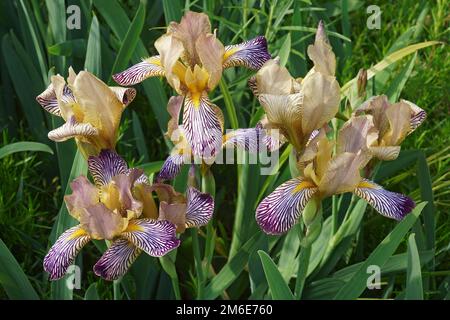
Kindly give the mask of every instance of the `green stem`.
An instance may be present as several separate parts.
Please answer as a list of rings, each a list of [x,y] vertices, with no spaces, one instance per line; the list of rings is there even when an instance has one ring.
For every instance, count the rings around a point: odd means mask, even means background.
[[[193,249],[195,262],[195,266],[197,275],[197,299],[199,300],[203,298],[203,294],[204,276],[202,268],[202,261],[200,253],[200,248],[198,236],[198,232],[197,228],[192,228],[191,230],[192,242]]]
[[[307,247],[302,247],[299,254],[299,264],[298,266],[297,277],[295,285],[295,297],[300,300],[304,287],[308,269],[310,257],[311,255],[311,246],[305,246]],[[302,238],[301,235],[300,238]]]
[[[222,78],[219,83],[220,88],[223,95],[224,100],[229,119],[231,126],[234,130],[239,128],[239,124],[235,106],[234,105],[231,95],[228,89],[228,87],[223,78]]]

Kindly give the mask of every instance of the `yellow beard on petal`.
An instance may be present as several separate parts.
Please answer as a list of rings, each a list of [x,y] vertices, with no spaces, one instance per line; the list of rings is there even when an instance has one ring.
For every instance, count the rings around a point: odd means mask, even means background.
[[[77,230],[70,235],[67,239],[67,241],[83,236],[87,235],[87,232],[80,228],[80,229]]]
[[[303,180],[293,191],[292,189],[292,194],[298,193],[299,192],[304,189],[310,188],[314,188],[317,186],[314,183],[306,180]]]
[[[131,222],[130,222],[127,227],[124,231],[127,232],[144,231],[143,227],[142,227]]]
[[[200,102],[203,92],[205,92],[207,88],[208,81],[210,76],[206,70],[202,67],[195,65],[193,72],[190,68],[186,68],[185,79],[185,84],[191,96],[194,106],[198,108],[200,106]]]

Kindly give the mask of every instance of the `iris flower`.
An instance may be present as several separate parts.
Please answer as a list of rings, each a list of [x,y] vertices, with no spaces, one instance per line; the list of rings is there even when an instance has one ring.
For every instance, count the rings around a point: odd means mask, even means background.
[[[158,176],[158,180],[170,180],[174,179],[181,169],[183,164],[191,163],[194,155],[190,146],[187,140],[185,131],[183,125],[179,125],[178,121],[183,102],[183,96],[170,97],[167,109],[171,117],[168,124],[168,130],[166,134],[173,143],[174,147],[169,156],[164,163]],[[277,143],[276,136],[268,130],[264,129],[263,122],[259,122],[254,128],[250,128],[231,130],[222,136],[221,149],[238,147],[252,153],[256,153],[265,150],[272,151],[280,147],[281,143]],[[223,123],[223,119],[220,119],[221,123]]]
[[[362,114],[369,114],[373,116],[374,124],[379,131],[378,138],[371,146],[370,149],[374,156],[382,160],[393,160],[397,158],[400,151],[400,145],[407,135],[411,134],[426,118],[426,112],[413,103],[403,99],[396,103],[391,104],[385,95],[373,97],[364,103],[354,111],[357,115]]]
[[[65,124],[60,127],[49,132],[48,136],[52,141],[61,142],[74,137],[77,144],[82,153],[86,158],[90,155],[97,155],[103,149],[109,149],[114,150],[116,142],[121,115],[124,109],[134,98],[137,90],[131,88],[115,87],[109,87],[99,79],[87,71],[82,71],[77,74],[70,67],[67,83],[61,75],[52,76],[51,83],[45,91],[36,98],[38,102],[45,110],[54,115],[61,117],[65,120]]]
[[[206,201],[203,194],[191,191],[187,201],[180,195],[176,194],[171,186],[158,184],[151,186],[142,171],[138,169],[128,169],[124,160],[113,151],[102,150],[98,156],[91,156],[88,160],[89,170],[95,182],[95,187],[85,176],[80,176],[71,183],[73,193],[64,198],[70,215],[80,222],[79,224],[65,231],[54,244],[44,259],[44,268],[50,275],[51,281],[61,278],[72,263],[83,246],[91,240],[107,240],[112,243],[94,267],[94,273],[108,280],[113,280],[125,274],[129,267],[139,255],[143,251],[152,256],[159,257],[179,246],[180,241],[176,237],[176,226],[167,219],[160,219],[151,191],[156,191],[160,196],[160,200],[169,203],[176,201],[186,202],[185,219],[186,224],[194,226],[205,220],[205,212],[212,212],[213,203]]]
[[[203,13],[187,12],[182,18],[180,23],[171,22],[166,33],[154,42],[159,55],[145,59],[141,62],[118,74],[114,75],[114,80],[121,85],[131,85],[139,83],[147,78],[157,76],[164,76],[172,88],[180,95],[184,97],[183,123],[186,139],[195,155],[204,158],[214,157],[220,149],[223,127],[223,118],[222,111],[209,100],[208,95],[219,83],[224,69],[236,66],[242,66],[255,70],[259,69],[270,57],[267,51],[266,39],[260,36],[248,41],[235,45],[224,46],[216,37],[215,32],[211,34],[211,26],[208,16]]]
[[[314,131],[320,128],[334,117],[338,110],[340,99],[340,87],[334,75],[336,63],[335,56],[329,44],[322,21],[318,27],[314,44],[308,47],[308,55],[314,63],[314,67],[308,72],[304,78],[293,78],[287,69],[279,64],[278,59],[270,60],[257,72],[256,76],[249,80],[249,84],[265,111],[267,116],[268,123],[267,128],[277,129],[295,148],[299,153],[303,149]]]
[[[415,204],[411,199],[401,194],[388,191],[374,182],[364,178],[360,175],[360,171],[372,157],[369,147],[378,139],[379,133],[370,114],[350,118],[340,130],[335,151],[334,142],[327,139],[326,130],[322,128],[316,136],[310,140],[298,162],[300,176],[289,180],[279,186],[260,203],[256,211],[256,219],[261,228],[268,234],[280,234],[289,230],[298,220],[308,201],[318,201],[329,196],[348,192],[352,192],[369,203],[376,211],[387,217],[400,220],[414,208]]]

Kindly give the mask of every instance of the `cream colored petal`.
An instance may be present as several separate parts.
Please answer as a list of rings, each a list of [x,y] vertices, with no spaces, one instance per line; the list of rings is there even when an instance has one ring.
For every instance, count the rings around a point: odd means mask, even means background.
[[[362,166],[365,161],[365,157],[361,154],[349,153],[342,153],[332,158],[319,184],[319,190],[324,196],[328,196],[353,191],[358,185],[361,180],[360,172],[359,172]]]
[[[259,96],[259,100],[266,113],[269,124],[272,129],[276,128],[281,130],[283,135],[285,135],[288,140],[296,146],[303,144],[302,129],[301,130],[302,107],[301,108],[302,100],[302,94],[279,95],[261,94]]]
[[[72,190],[72,194],[63,197],[69,212],[75,219],[79,220],[82,209],[89,207],[99,202],[98,189],[84,176],[80,176],[74,180],[69,184]]]
[[[112,240],[114,237],[119,235],[122,231],[126,229],[127,225],[127,219],[122,218],[122,217],[118,212],[114,212],[106,208],[101,202],[88,208],[84,208],[80,216],[80,223],[82,228],[87,231],[91,238],[99,240],[103,239]]]
[[[293,81],[295,81],[291,76],[288,70],[284,67],[279,65],[279,63],[275,60],[272,59],[267,61],[261,69],[257,72],[256,77],[256,85],[258,94],[266,94],[281,95],[285,95],[293,93]]]
[[[328,39],[326,35],[324,26],[322,21],[320,21],[317,31],[315,41],[313,45],[309,45],[307,50],[309,58],[314,62],[314,67],[315,71],[319,72],[325,75],[334,76],[336,67],[336,61],[335,56],[329,43]]]
[[[184,50],[182,42],[175,38],[169,34],[165,34],[156,40],[155,47],[158,51],[160,55],[161,64],[165,71],[165,75],[170,85],[180,94],[180,82],[184,81],[184,70],[177,70],[180,69],[184,69],[177,62]]]
[[[167,110],[171,118],[168,123],[167,136],[170,139],[172,139],[172,136],[179,126],[179,119],[181,110],[183,105],[184,97],[182,96],[173,96],[168,100]]]
[[[99,79],[87,71],[81,71],[76,77],[74,82],[73,91],[75,97],[84,116],[83,123],[89,123],[99,131],[99,147],[107,149],[114,149],[116,141],[117,133],[120,120],[124,107],[121,101],[118,100],[114,92],[104,83]]]
[[[180,233],[184,232],[186,228],[186,217],[187,203],[179,203],[169,204],[164,201],[160,201],[159,220],[166,220],[174,224],[177,228],[177,232]]]
[[[125,107],[129,105],[134,99],[136,95],[136,90],[133,88],[128,88],[116,86],[114,87],[109,87],[114,93],[116,97]]]
[[[378,129],[380,138],[386,133],[389,128],[389,124],[387,120],[386,113],[387,108],[390,106],[387,96],[383,95],[375,96],[369,99],[356,109],[355,113],[356,115],[365,114],[369,114],[373,116],[373,121],[376,128]]]
[[[223,44],[218,40],[214,34],[201,34],[196,42],[196,50],[202,65],[207,71],[209,75],[208,88],[209,91],[216,87],[220,80],[222,75],[222,63],[223,57],[225,50]]]
[[[184,15],[179,23],[171,22],[168,29],[168,33],[172,35],[182,42],[183,46],[184,46],[186,59],[189,65],[193,67],[194,65],[199,63],[199,59],[197,55],[195,45],[198,38],[203,34],[211,33],[211,25],[208,17],[206,14],[189,11]]]
[[[79,123],[75,120],[75,116],[73,116],[63,125],[53,130],[48,133],[48,139],[58,142],[62,142],[75,137],[83,138],[97,137],[99,133],[98,130],[88,123]]]
[[[316,129],[320,128],[334,117],[338,110],[340,101],[340,88],[338,83],[334,77],[330,76],[326,76],[320,73],[314,73],[303,80],[302,87],[303,99],[302,124],[303,134],[308,136]]]
[[[417,127],[419,127],[426,118],[426,112],[422,109],[413,103],[409,101],[402,99],[401,98],[400,103],[408,105],[411,111],[410,127],[410,131],[407,133],[409,134],[413,132]]]
[[[68,121],[74,113],[72,109],[72,108],[74,101],[67,101],[63,98],[66,85],[66,83],[63,77],[58,74],[59,75],[52,76],[51,79],[51,83],[57,100],[60,112],[61,115],[64,120]]]
[[[67,81],[69,85],[69,86],[73,86],[74,84],[75,79],[77,74],[76,73],[70,65],[69,70],[68,74],[69,73],[67,80]]]
[[[411,127],[410,122],[412,111],[408,104],[399,102],[392,105],[387,108],[386,113],[386,117],[389,122],[389,129],[387,133],[382,137],[382,141],[383,145],[390,146],[397,146],[401,144],[401,143],[409,132]]]
[[[381,160],[388,161],[395,160],[398,156],[400,152],[401,148],[400,146],[372,146],[371,148],[370,146],[370,151],[373,155],[375,157]]]
[[[368,148],[370,146],[377,141],[378,137],[378,130],[374,127],[373,118],[371,115],[364,115],[362,116],[354,116],[346,122],[340,130],[338,138],[337,149],[338,153],[349,152],[356,153],[361,150],[366,151]]]

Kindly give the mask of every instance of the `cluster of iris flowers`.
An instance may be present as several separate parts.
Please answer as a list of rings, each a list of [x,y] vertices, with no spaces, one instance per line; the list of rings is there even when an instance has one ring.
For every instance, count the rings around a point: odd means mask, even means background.
[[[64,199],[70,215],[80,223],[65,231],[53,245],[44,259],[44,267],[52,281],[61,278],[84,245],[91,240],[107,240],[108,248],[94,266],[95,274],[107,280],[114,280],[124,275],[130,266],[143,251],[151,256],[159,257],[178,247],[181,241],[176,236],[189,228],[196,228],[208,224],[214,212],[214,198],[202,192],[190,181],[185,194],[179,193],[165,181],[174,179],[184,164],[196,159],[203,164],[210,163],[224,147],[239,147],[251,152],[272,151],[289,142],[294,148],[299,176],[280,185],[260,203],[256,210],[256,221],[266,234],[281,234],[288,231],[298,220],[306,206],[312,203],[316,209],[305,221],[306,225],[313,223],[323,198],[351,191],[366,201],[385,217],[401,220],[415,205],[411,198],[386,190],[360,174],[372,159],[393,160],[399,155],[401,141],[425,120],[426,113],[413,103],[403,100],[392,105],[385,96],[373,97],[355,109],[351,117],[333,138],[329,137],[329,124],[338,111],[340,102],[340,87],[335,77],[336,60],[321,22],[318,27],[314,44],[309,46],[308,55],[314,65],[304,78],[295,78],[269,54],[265,37],[260,36],[240,44],[224,46],[212,31],[209,19],[204,13],[187,12],[179,23],[172,22],[155,44],[158,55],[148,58],[113,77],[120,86],[131,86],[151,77],[164,77],[177,94],[169,100],[167,109],[171,117],[166,136],[175,144],[155,182],[151,183],[142,170],[128,167],[126,163],[115,151],[121,114],[136,96],[136,89],[124,87],[110,87],[87,71],[77,73],[70,67],[66,81],[61,75],[52,76],[50,86],[36,99],[45,110],[64,119],[66,124],[49,132],[49,139],[59,142],[74,138],[81,153],[86,159],[93,183],[83,175],[71,182],[72,193]],[[224,69],[239,66],[257,71],[248,81],[249,86],[265,111],[265,115],[255,127],[234,130],[225,134],[222,110],[208,99],[208,95],[219,83]]]

